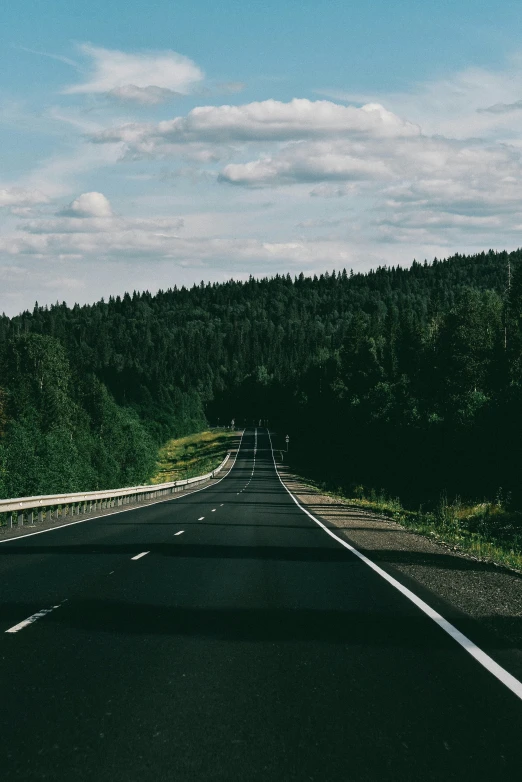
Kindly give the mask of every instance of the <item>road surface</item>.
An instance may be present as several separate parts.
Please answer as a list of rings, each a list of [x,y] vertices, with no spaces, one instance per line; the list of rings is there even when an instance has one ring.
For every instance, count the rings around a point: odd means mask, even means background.
[[[0,779],[117,782],[237,780],[355,780],[516,780],[522,775],[522,702],[403,595],[319,527],[294,502],[276,476],[267,430],[246,430],[234,468],[219,484],[179,498],[0,544],[0,748]]]

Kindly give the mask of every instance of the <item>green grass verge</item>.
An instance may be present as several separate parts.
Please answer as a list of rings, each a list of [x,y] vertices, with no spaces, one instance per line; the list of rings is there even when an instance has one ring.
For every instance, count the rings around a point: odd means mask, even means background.
[[[157,461],[157,470],[150,483],[157,484],[190,478],[207,473],[214,469],[222,462],[226,455],[233,447],[238,437],[237,432],[226,430],[218,429],[199,433],[181,438],[169,440],[159,451]]]
[[[495,502],[464,503],[458,498],[451,503],[443,495],[434,511],[413,511],[405,509],[398,498],[392,498],[383,491],[368,490],[361,486],[354,487],[351,492],[339,487],[334,487],[323,481],[314,481],[307,477],[296,475],[311,490],[342,500],[348,504],[381,514],[390,518],[407,528],[443,543],[481,560],[492,562],[522,572],[522,513],[508,508],[500,490]]]

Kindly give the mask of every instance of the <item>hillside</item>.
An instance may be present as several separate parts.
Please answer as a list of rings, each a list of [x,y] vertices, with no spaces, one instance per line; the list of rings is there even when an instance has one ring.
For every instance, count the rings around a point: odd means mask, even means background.
[[[522,313],[522,250],[510,254],[490,252],[474,256],[459,256],[404,268],[380,268],[365,274],[334,272],[311,278],[286,276],[162,291],[156,295],[136,293],[86,306],[39,306],[12,319],[0,317],[0,493],[4,496],[132,484],[152,475],[158,446],[170,439],[203,429],[207,422],[262,419],[291,433],[294,457],[317,473],[327,470],[342,482],[384,488],[411,503],[435,502],[441,493],[494,497],[500,488],[519,503],[520,441]]]

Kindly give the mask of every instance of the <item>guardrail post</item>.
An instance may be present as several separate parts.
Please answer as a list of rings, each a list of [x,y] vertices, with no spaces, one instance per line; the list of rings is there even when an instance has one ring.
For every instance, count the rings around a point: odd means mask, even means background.
[[[38,522],[41,523],[43,522],[43,510],[40,509],[38,513]]]
[[[13,523],[13,514],[11,513],[9,513],[7,517],[7,527],[8,529],[12,529]]]
[[[18,526],[23,526],[24,524],[24,516],[23,511],[22,511],[18,513],[17,522]]]

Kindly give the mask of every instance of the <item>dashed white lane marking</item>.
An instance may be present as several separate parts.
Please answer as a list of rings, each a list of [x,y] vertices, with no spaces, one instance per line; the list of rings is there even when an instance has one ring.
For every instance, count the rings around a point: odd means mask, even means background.
[[[206,517],[201,516],[203,517],[199,517],[198,520],[199,521],[205,520],[203,519]]]
[[[211,512],[215,512],[216,511],[215,507],[214,510],[213,508]]]
[[[182,530],[174,534],[174,536],[178,536],[184,533],[184,530]]]
[[[151,553],[148,551],[144,551],[146,552],[141,552],[141,553],[131,558],[133,560],[137,560],[145,556],[149,553]]]
[[[269,434],[275,471],[282,485],[300,510],[302,511],[317,524],[331,537],[351,552],[408,599],[450,636],[481,665],[501,682],[519,698],[522,699],[522,682],[515,678],[441,615],[413,592],[398,581],[367,557],[346,541],[335,534],[318,519],[302,506],[297,499],[285,485],[279,473],[275,459],[271,438]]]
[[[42,609],[28,618],[14,626],[4,632],[12,634],[16,633],[35,622],[39,619],[50,613],[59,607],[59,604],[47,609]]]
[[[219,505],[221,506],[219,507],[223,507],[223,503]]]
[[[238,448],[233,462],[228,472],[214,483],[189,492],[180,494],[176,497],[171,495],[166,499],[162,499],[154,501],[142,507],[145,507],[166,502],[172,502],[190,495],[201,492],[213,487],[228,477],[235,465],[240,452],[244,435],[246,430],[243,430]],[[72,522],[26,534],[17,535],[7,539],[0,540],[0,544],[6,544],[24,538],[44,534],[79,524],[104,518],[104,516],[94,516]],[[122,513],[141,510],[140,506],[135,506],[108,514],[111,517]]]

